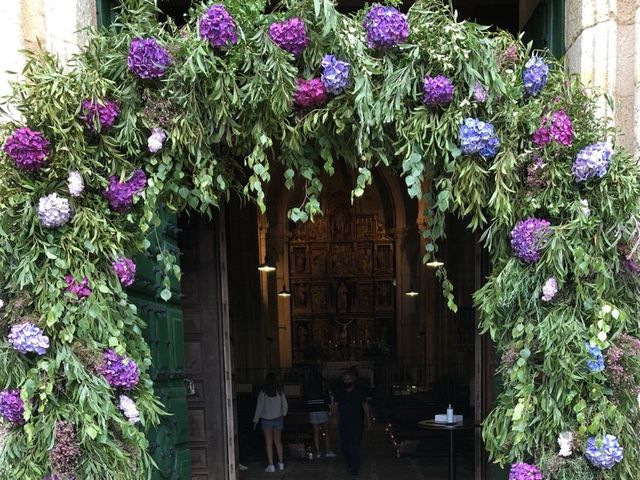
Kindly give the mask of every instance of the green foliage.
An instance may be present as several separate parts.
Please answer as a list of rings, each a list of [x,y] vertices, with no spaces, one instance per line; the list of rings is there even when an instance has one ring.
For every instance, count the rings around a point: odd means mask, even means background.
[[[438,0],[418,0],[409,11],[411,34],[408,44],[381,53],[367,48],[361,24],[364,13],[340,15],[330,0],[286,0],[270,14],[262,14],[264,2],[225,1],[240,28],[238,45],[216,52],[198,36],[197,20],[207,5],[195,5],[183,27],[157,23],[157,11],[152,0],[125,0],[112,27],[90,32],[89,44],[66,70],[47,54],[29,54],[23,82],[14,84],[10,103],[24,116],[3,125],[3,138],[23,123],[43,132],[54,144],[50,164],[32,175],[19,171],[5,155],[0,161],[0,281],[3,297],[10,302],[2,327],[29,314],[53,339],[50,352],[39,360],[17,354],[4,341],[0,347],[0,385],[20,389],[28,405],[28,423],[10,434],[0,460],[10,477],[36,479],[46,474],[55,420],[67,419],[76,424],[83,455],[77,478],[110,478],[115,471],[122,480],[148,478],[152,467],[143,432],[126,422],[117,408],[115,394],[95,371],[95,353],[110,346],[133,357],[143,367],[142,383],[132,392],[146,428],[157,423],[161,411],[147,371],[151,361],[142,335],[143,325],[109,266],[115,255],[131,256],[149,247],[164,266],[165,283],[161,298],[171,297],[171,274],[179,274],[173,253],[146,239],[159,220],[157,213],[161,205],[173,212],[188,208],[210,214],[233,195],[248,197],[264,210],[264,185],[271,180],[272,165],[281,164],[286,188],[304,185],[305,201],[288,213],[292,221],[308,221],[320,214],[321,172],[332,175],[339,160],[358,173],[352,196],[360,196],[371,182],[373,168],[386,167],[403,176],[409,195],[421,203],[427,216],[425,262],[437,257],[437,242],[445,238],[445,217],[450,213],[469,219],[469,227],[479,232],[494,269],[475,299],[483,328],[506,360],[501,367],[504,383],[496,408],[484,423],[484,438],[491,457],[498,462],[535,461],[554,451],[558,433],[572,430],[582,443],[589,435],[616,434],[625,448],[625,461],[610,474],[594,471],[580,461],[553,464],[555,478],[639,479],[638,406],[631,395],[615,397],[605,373],[588,374],[584,341],[597,340],[604,349],[623,332],[638,335],[638,282],[622,268],[618,247],[635,236],[640,188],[637,164],[626,153],[618,150],[605,178],[577,185],[570,174],[575,154],[587,144],[614,139],[614,133],[596,116],[594,99],[551,58],[549,83],[538,97],[526,98],[520,74],[531,50],[509,35],[469,22],[458,22]],[[297,78],[319,76],[321,59],[328,52],[351,62],[352,82],[347,90],[311,112],[294,111],[291,98]],[[548,146],[544,151],[546,186],[534,189],[526,185],[523,172],[532,159],[531,136],[545,114],[563,108],[572,119],[576,135],[572,147]],[[74,201],[76,213],[71,223],[57,230],[42,230],[34,213],[38,198],[53,191],[65,194],[68,171],[79,170],[88,185],[85,194]],[[145,83],[127,72],[127,52],[132,37],[153,36],[168,48],[175,62],[163,79]],[[508,234],[518,220],[533,215],[551,220],[553,233],[540,261],[527,266],[512,256]],[[461,155],[457,130],[466,116],[493,122],[502,147],[495,159]],[[135,168],[145,168],[149,187],[127,214],[110,212],[102,196],[110,175],[126,176]],[[297,60],[273,44],[266,33],[271,22],[296,15],[306,20],[311,43]],[[88,135],[79,119],[81,99],[116,98],[122,109],[115,128],[98,136]],[[456,87],[455,101],[447,107],[431,110],[421,102],[423,75],[449,75]],[[67,274],[90,277],[94,294],[80,303],[62,293]],[[147,153],[147,137],[154,126],[169,133],[163,149],[153,156]],[[551,276],[557,277],[561,292],[551,303],[540,301],[541,285]],[[454,291],[443,268],[437,270],[449,308],[456,309]],[[481,82],[490,93],[486,103],[473,100],[474,83]],[[511,65],[502,56],[508,47],[515,47],[519,60]],[[601,312],[608,303],[623,313],[616,319]],[[590,217],[581,212],[581,199],[589,200]],[[15,301],[28,298],[17,314]]]

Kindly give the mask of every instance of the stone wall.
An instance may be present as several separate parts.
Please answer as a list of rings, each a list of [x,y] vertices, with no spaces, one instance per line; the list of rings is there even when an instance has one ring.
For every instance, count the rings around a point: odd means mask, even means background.
[[[612,111],[604,98],[601,103],[601,113],[609,116],[619,130],[618,143],[633,152],[637,157],[640,153],[640,0],[565,0],[566,26],[565,32],[567,49],[566,59],[568,71],[578,74],[586,85],[599,89],[613,100],[614,110]]]
[[[85,28],[96,24],[96,0],[1,0],[0,5],[0,43],[2,50],[0,57],[0,96],[6,96],[10,91],[9,82],[17,77],[14,72],[20,72],[24,65],[24,59],[20,50],[43,48],[59,56],[62,61],[66,62],[86,40]]]

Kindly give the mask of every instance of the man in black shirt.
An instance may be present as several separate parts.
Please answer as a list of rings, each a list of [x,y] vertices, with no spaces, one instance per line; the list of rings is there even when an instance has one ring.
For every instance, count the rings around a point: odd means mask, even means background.
[[[343,386],[335,392],[332,408],[334,420],[338,415],[341,449],[353,478],[358,480],[360,472],[360,445],[364,425],[371,427],[370,415],[366,392],[360,387],[354,384],[355,376],[350,371],[342,375]]]

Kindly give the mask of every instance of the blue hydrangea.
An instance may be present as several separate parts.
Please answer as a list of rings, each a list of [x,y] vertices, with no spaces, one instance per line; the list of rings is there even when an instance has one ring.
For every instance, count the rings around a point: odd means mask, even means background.
[[[494,128],[492,124],[475,118],[466,118],[460,127],[459,133],[461,145],[461,149],[463,153],[468,155],[478,153],[486,158],[493,158],[497,153],[500,146],[500,140],[495,134]]]
[[[592,373],[597,373],[603,371],[605,368],[605,363],[603,354],[601,349],[597,346],[591,344],[587,341],[586,346],[588,351],[591,357],[587,362],[587,366]]]
[[[612,149],[604,142],[600,142],[586,147],[578,153],[572,167],[572,171],[575,181],[580,182],[589,180],[595,178],[602,178],[607,172],[611,162],[611,157],[613,153]]]
[[[338,60],[334,55],[325,55],[321,64],[323,68],[323,71],[321,75],[321,80],[326,90],[331,93],[336,95],[342,92],[349,82],[350,65],[345,61]]]
[[[623,460],[623,448],[620,444],[616,436],[612,435],[604,435],[602,446],[598,448],[595,437],[590,437],[587,441],[585,453],[585,458],[595,467],[602,469],[610,469]]]
[[[35,353],[38,355],[44,355],[48,350],[50,343],[49,339],[42,330],[30,322],[26,322],[12,325],[8,338],[10,344],[18,351],[24,354]]]
[[[533,55],[525,65],[525,68],[522,75],[526,93],[530,96],[537,96],[545,86],[548,80],[549,67],[548,66],[541,57]]]

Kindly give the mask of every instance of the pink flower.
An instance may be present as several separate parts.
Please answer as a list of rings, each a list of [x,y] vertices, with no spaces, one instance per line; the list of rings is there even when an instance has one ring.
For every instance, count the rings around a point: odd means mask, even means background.
[[[294,103],[300,107],[305,108],[322,105],[326,102],[326,90],[321,80],[321,79],[314,78],[309,80],[299,79],[297,85],[296,91],[294,93]]]

